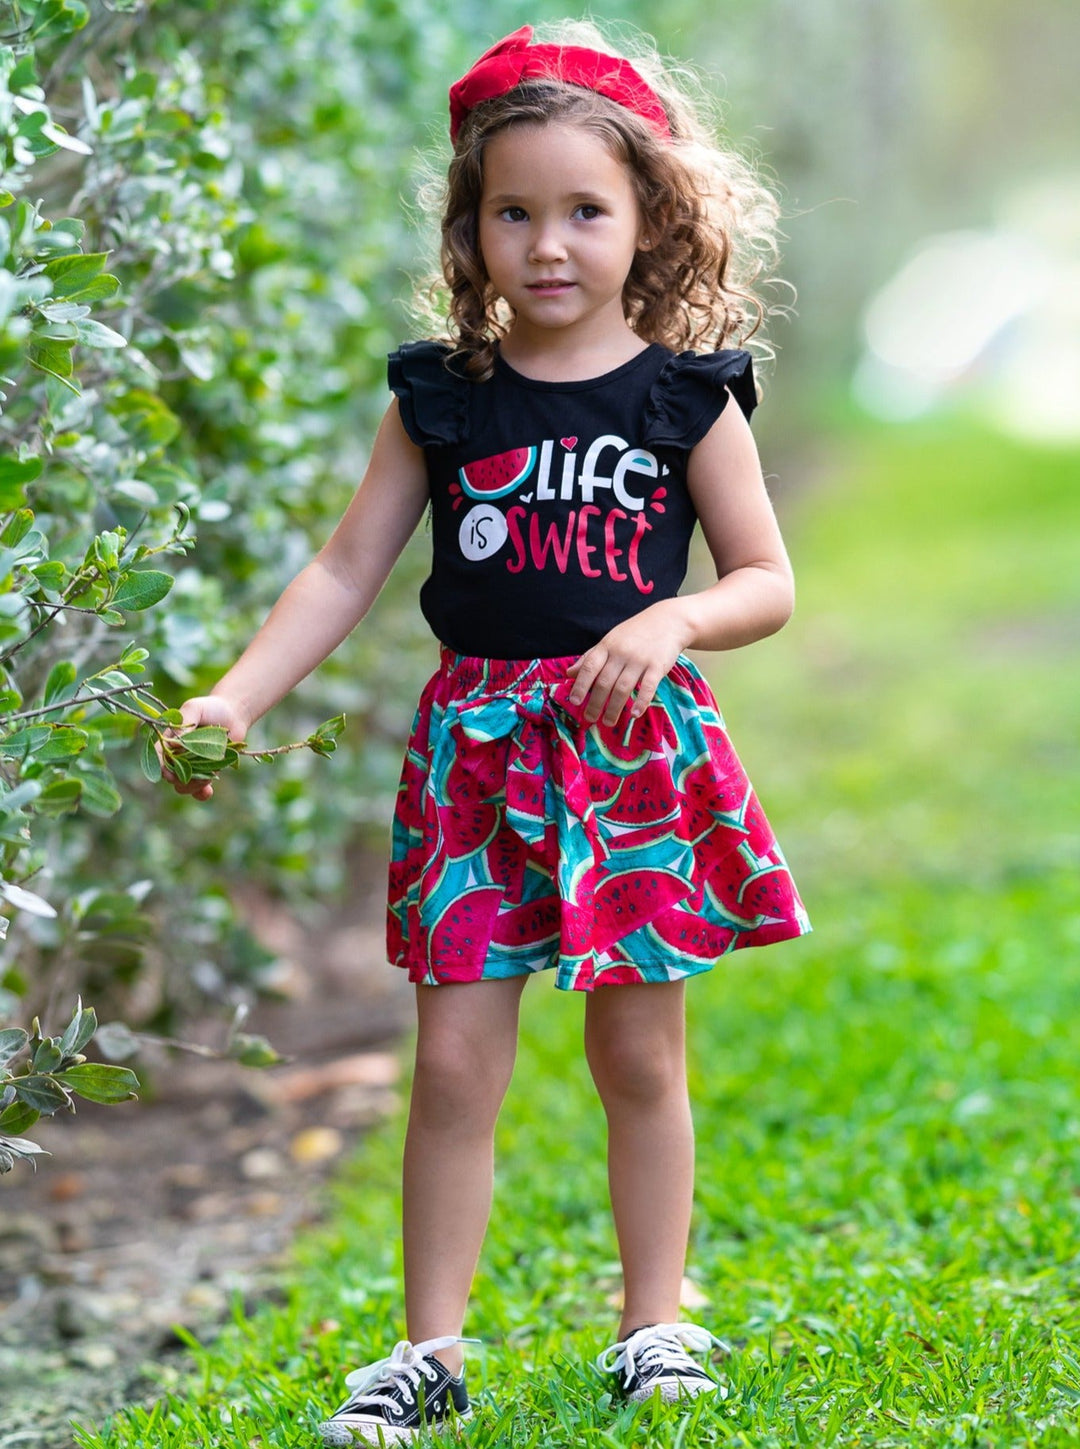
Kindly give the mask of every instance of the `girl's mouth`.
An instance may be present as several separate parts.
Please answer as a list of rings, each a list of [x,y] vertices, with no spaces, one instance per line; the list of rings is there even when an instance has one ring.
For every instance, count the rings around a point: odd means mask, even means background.
[[[527,285],[528,290],[545,295],[562,293],[571,289],[575,283],[561,279],[554,279],[549,281],[539,281]]]

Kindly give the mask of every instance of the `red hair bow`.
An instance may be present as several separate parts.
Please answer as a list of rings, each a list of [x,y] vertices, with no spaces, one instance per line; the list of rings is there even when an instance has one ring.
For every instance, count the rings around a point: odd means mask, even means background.
[[[454,141],[468,112],[484,101],[503,95],[525,80],[541,78],[553,79],[596,91],[641,116],[663,139],[670,139],[670,129],[665,109],[654,91],[628,61],[584,47],[543,43],[530,45],[534,28],[526,25],[488,49],[462,78],[450,87],[450,136]]]

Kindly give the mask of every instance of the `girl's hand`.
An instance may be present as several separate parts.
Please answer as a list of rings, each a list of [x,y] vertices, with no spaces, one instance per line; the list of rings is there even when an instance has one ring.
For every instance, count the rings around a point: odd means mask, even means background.
[[[181,705],[182,727],[168,732],[172,736],[182,740],[182,730],[207,725],[221,726],[227,729],[230,741],[240,742],[245,739],[250,725],[234,703],[224,696],[211,695],[191,698]],[[193,779],[185,785],[166,767],[159,745],[156,751],[162,764],[162,776],[178,793],[191,796],[200,801],[209,799],[214,794],[212,784],[204,779]]]
[[[691,636],[678,598],[660,601],[616,626],[569,667],[567,673],[576,679],[570,702],[577,704],[589,697],[584,714],[585,723],[592,725],[603,714],[604,724],[615,726],[632,693],[637,692],[630,715],[637,718],[651,702],[660,680],[667,674],[688,644]]]

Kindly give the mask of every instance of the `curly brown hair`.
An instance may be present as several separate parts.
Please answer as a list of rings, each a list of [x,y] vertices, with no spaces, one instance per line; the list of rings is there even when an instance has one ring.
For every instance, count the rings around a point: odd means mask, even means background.
[[[466,371],[479,381],[491,376],[498,342],[512,324],[512,314],[492,288],[478,243],[478,212],[482,194],[484,150],[491,137],[512,126],[572,123],[590,129],[627,168],[643,215],[649,219],[650,247],[637,252],[624,287],[624,310],[628,323],[644,341],[661,343],[677,351],[743,344],[756,334],[758,355],[773,355],[761,334],[767,316],[784,308],[766,305],[760,290],[777,257],[779,203],[746,157],[718,145],[696,113],[708,107],[687,97],[687,72],[674,76],[648,51],[630,59],[660,97],[668,116],[672,140],[664,140],[636,113],[592,90],[550,79],[531,79],[469,111],[462,125],[444,183],[426,200],[439,202],[441,217],[441,272],[425,292],[426,318],[440,317],[456,354],[466,356]],[[615,53],[590,23],[570,22],[558,27],[555,38]]]

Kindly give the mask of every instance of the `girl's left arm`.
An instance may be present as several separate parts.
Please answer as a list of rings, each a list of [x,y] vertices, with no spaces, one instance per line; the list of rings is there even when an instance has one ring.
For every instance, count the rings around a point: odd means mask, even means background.
[[[686,648],[730,650],[777,632],[789,619],[795,602],[792,569],[765,486],[753,434],[740,408],[731,402],[688,458],[687,484],[716,568],[718,582],[701,591],[659,601],[615,627],[569,668],[576,680],[571,698],[576,704],[591,695],[583,717],[591,724],[603,714],[605,724],[614,725],[634,691],[633,713],[640,714],[650,702],[658,684]]]

